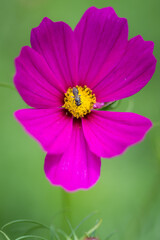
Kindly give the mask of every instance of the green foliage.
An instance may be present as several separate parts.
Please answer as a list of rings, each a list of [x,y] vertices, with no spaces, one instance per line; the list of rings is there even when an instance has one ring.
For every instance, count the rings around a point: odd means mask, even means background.
[[[88,237],[94,236],[95,238],[96,230],[98,229],[102,222],[102,220],[97,221],[97,223],[88,231],[82,236],[79,238],[76,233],[76,232],[73,228],[69,220],[66,217],[66,221],[68,224],[69,228],[71,232],[69,235],[62,230],[61,229],[57,229],[52,225],[49,227],[45,225],[35,221],[24,219],[23,219],[12,221],[2,226],[0,231],[0,235],[2,235],[6,240],[10,240],[13,238],[9,238],[7,231],[8,228],[13,226],[14,225],[24,224],[28,223],[32,225],[36,225],[41,228],[47,229],[49,232],[50,237],[47,239],[47,238],[40,235],[34,234],[25,234],[15,238],[15,240],[32,239],[43,240],[51,240],[55,239],[58,240],[62,239],[61,237],[62,235],[64,239],[69,240],[82,240]],[[91,217],[92,216],[91,213],[89,217],[88,215],[85,219],[84,218],[81,222],[75,229],[78,229],[79,226],[87,220],[87,218]],[[30,231],[34,230],[33,229],[32,226],[29,230]]]
[[[159,92],[160,86],[159,76],[160,62],[160,49],[159,45],[160,33],[159,29],[160,17],[159,11],[160,7],[160,1],[158,0],[83,0],[79,1],[71,0],[0,0],[0,18],[1,26],[0,49],[0,82],[2,82],[0,89],[0,185],[1,192],[0,201],[0,226],[9,221],[22,218],[35,219],[47,225],[49,222],[53,222],[56,227],[63,230],[57,230],[57,234],[63,236],[64,231],[69,236],[71,234],[64,219],[63,214],[53,217],[57,211],[66,210],[74,230],[76,226],[84,216],[97,209],[103,222],[99,232],[100,239],[105,239],[106,233],[110,233],[116,230],[116,234],[110,239],[117,240],[160,240],[159,228],[160,224],[160,194],[159,190],[160,180],[160,127],[159,123],[160,115],[160,96]],[[124,155],[113,159],[102,159],[102,164],[101,177],[99,181],[93,188],[88,191],[81,191],[71,194],[71,203],[62,202],[61,197],[62,193],[60,188],[51,186],[46,179],[43,172],[43,167],[45,154],[34,140],[31,139],[22,129],[15,120],[13,116],[14,111],[28,107],[22,100],[16,91],[9,90],[6,86],[13,86],[13,77],[15,72],[14,65],[14,59],[19,55],[21,47],[25,45],[30,45],[30,32],[32,28],[37,26],[45,15],[55,21],[66,21],[73,29],[79,20],[84,11],[93,5],[99,8],[110,6],[114,7],[118,15],[128,19],[129,29],[129,38],[133,37],[139,34],[146,40],[154,41],[155,45],[154,53],[157,60],[157,70],[151,81],[144,89],[134,96],[130,98],[122,100],[122,102],[114,111],[133,111],[149,118],[156,124],[147,135],[143,142],[127,150]],[[26,228],[24,231],[22,223],[17,223],[20,228],[16,231],[10,232],[10,226],[0,231],[0,240],[6,240],[9,234],[14,239],[23,232],[28,235],[42,231],[48,236],[46,232],[51,232],[35,224],[30,231]],[[79,237],[93,225],[92,219],[88,219],[82,227],[75,230]],[[17,226],[14,223],[13,228]]]

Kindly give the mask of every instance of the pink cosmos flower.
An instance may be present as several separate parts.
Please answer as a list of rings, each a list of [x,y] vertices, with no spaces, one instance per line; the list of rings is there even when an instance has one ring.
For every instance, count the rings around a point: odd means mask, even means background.
[[[151,78],[155,70],[156,64],[156,60],[153,54],[153,42],[145,41],[140,35],[128,40],[128,29],[127,20],[123,18],[119,18],[111,7],[100,9],[91,6],[84,14],[75,29],[73,31],[65,22],[52,22],[49,18],[44,18],[39,26],[33,29],[31,33],[31,47],[27,46],[23,47],[19,57],[15,59],[16,73],[14,80],[15,85],[23,100],[33,109],[26,109],[20,110],[15,113],[15,117],[22,125],[27,132],[38,141],[47,153],[44,167],[45,173],[50,182],[55,185],[60,185],[66,190],[71,191],[82,189],[87,189],[96,183],[100,175],[100,168],[101,164],[100,157],[109,158],[122,154],[128,147],[142,140],[147,131],[151,128],[152,124],[150,120],[137,114],[128,112],[121,112],[101,111],[95,108],[100,107],[107,103],[119,100],[130,96],[141,90],[148,82]]]

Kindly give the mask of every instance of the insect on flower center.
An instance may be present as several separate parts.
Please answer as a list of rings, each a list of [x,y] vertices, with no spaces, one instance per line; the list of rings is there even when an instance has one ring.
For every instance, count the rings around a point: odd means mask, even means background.
[[[85,85],[84,87],[78,86],[72,88],[68,88],[67,92],[65,94],[63,107],[69,111],[72,115],[78,119],[78,118],[83,117],[87,114],[91,112],[91,109],[93,109],[93,105],[96,103],[96,99],[95,94],[92,93],[92,90]]]

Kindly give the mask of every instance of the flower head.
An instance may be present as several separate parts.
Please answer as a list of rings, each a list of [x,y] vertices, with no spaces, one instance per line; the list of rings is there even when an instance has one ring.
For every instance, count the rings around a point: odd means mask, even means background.
[[[121,112],[99,111],[97,108],[105,104],[131,96],[141,90],[148,82],[151,78],[155,70],[156,60],[153,54],[153,42],[144,41],[140,35],[128,40],[128,29],[127,20],[123,18],[119,18],[111,7],[100,9],[91,6],[84,14],[75,29],[73,30],[63,22],[52,22],[49,18],[44,18],[39,26],[33,29],[31,33],[31,47],[27,46],[22,48],[20,55],[15,61],[16,69],[16,74],[14,78],[14,83],[22,98],[33,109],[26,109],[20,110],[15,113],[16,119],[20,122],[27,132],[36,139],[47,153],[44,167],[45,173],[50,182],[55,185],[60,185],[68,191],[73,191],[79,189],[87,189],[96,183],[100,175],[100,157],[109,158],[122,154],[128,147],[142,140],[147,131],[151,128],[152,124],[150,120],[142,116],[133,113],[125,112]]]

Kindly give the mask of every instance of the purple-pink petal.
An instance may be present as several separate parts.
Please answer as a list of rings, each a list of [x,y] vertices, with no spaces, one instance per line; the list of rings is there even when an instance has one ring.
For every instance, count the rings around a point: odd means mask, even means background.
[[[78,45],[78,70],[79,84],[82,85],[87,84],[91,89],[98,80],[98,79],[102,78],[114,68],[117,64],[121,58],[125,50],[128,40],[128,27],[127,20],[123,18],[119,18],[116,14],[113,8],[109,7],[101,9],[99,9],[92,7],[85,12],[80,21],[77,25],[75,29],[75,34]]]
[[[74,34],[71,28],[66,23],[62,22],[53,22],[49,19],[45,17],[42,21],[40,25],[32,30],[31,35],[31,44],[34,49],[45,58],[46,61],[52,72],[53,72],[57,79],[59,79],[65,93],[67,88],[76,85],[77,75],[77,44],[75,40]]]
[[[62,186],[65,190],[70,191],[74,191],[80,189],[87,189],[95,184],[98,179],[99,179],[101,162],[99,157],[98,157],[93,153],[89,149],[85,139],[80,121],[74,121],[74,126],[70,143],[66,151],[61,155],[55,155],[47,154],[45,161],[44,169],[46,176],[52,184]]]
[[[142,36],[137,36],[129,40],[127,48],[125,53],[118,65],[108,74],[103,78],[99,78],[99,79],[93,89],[99,102],[108,102],[122,99],[131,96],[139,91],[148,83],[155,71],[156,65],[156,60],[153,54],[153,49],[154,45],[153,42],[148,42],[143,40]]]
[[[134,144],[142,140],[147,132],[151,128],[152,124],[151,121],[147,118],[134,113],[124,112],[95,111],[95,109],[92,113],[85,118],[82,119],[82,124],[84,132],[85,137],[89,146],[90,150],[98,156],[108,158],[116,156],[124,152],[129,146]]]
[[[64,96],[61,88],[60,87],[61,83],[57,80],[52,72],[49,68],[43,57],[34,50],[27,46],[22,48],[20,56],[16,58],[15,62],[16,68],[16,73],[14,79],[14,83],[21,96],[26,103],[32,107],[39,108],[57,107],[62,106],[63,102],[63,98]]]
[[[62,109],[23,109],[15,112],[15,116],[16,118],[28,133],[36,139],[42,146],[45,151],[56,154],[60,154],[64,152],[68,146],[69,143],[71,139],[73,120],[73,118],[66,115],[65,111]]]

